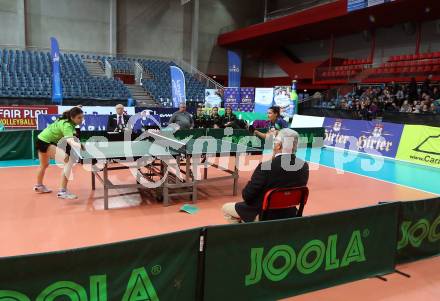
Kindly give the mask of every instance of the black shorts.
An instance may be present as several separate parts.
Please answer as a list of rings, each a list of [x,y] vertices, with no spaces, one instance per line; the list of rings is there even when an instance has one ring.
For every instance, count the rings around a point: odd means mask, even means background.
[[[58,146],[54,143],[48,143],[41,140],[37,138],[35,145],[36,149],[40,152],[42,153],[46,153],[50,145],[53,145],[57,147]],[[66,153],[66,154],[70,156],[71,148],[71,146],[70,145],[66,143],[62,146],[60,144],[60,148],[64,150]],[[64,146],[65,145],[65,148]]]

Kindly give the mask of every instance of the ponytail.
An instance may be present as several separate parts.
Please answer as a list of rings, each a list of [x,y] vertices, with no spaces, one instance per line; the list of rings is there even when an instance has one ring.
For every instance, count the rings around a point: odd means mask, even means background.
[[[78,107],[74,107],[69,110],[63,112],[61,117],[58,119],[62,120],[66,120],[69,121],[79,115],[84,113],[83,112],[82,109]]]

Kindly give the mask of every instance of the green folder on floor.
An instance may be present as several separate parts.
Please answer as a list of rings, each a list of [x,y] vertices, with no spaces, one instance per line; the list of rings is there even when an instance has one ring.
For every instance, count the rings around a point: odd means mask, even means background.
[[[185,212],[190,214],[194,214],[198,212],[199,210],[200,209],[195,206],[187,204],[184,204],[180,209],[179,211]]]

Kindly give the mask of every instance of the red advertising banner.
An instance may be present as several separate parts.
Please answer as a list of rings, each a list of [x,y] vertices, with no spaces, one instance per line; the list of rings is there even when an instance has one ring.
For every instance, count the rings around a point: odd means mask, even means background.
[[[58,114],[58,110],[57,106],[45,105],[41,106],[0,106],[0,122],[4,125],[6,129],[16,128],[20,128],[37,129],[37,116],[40,114]]]

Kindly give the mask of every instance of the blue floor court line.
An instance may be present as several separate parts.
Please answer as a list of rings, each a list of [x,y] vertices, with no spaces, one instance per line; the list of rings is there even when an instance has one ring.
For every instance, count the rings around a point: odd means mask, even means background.
[[[384,181],[409,187],[440,195],[440,170],[435,168],[408,163],[385,158],[381,159],[383,163],[378,170],[370,171],[361,166],[377,163],[378,158],[373,157],[366,154],[359,154],[349,153],[345,151],[331,148],[315,148],[311,149],[298,149],[298,157],[314,163],[333,168],[337,168],[360,175],[365,176]],[[16,160],[12,161],[0,161],[0,168],[11,167],[16,167],[35,166],[39,164],[38,160]],[[347,163],[341,165],[337,163],[345,156]]]
[[[312,149],[299,149],[297,154],[299,158],[328,167],[341,169],[347,172],[351,172],[356,174],[373,178],[413,188],[440,195],[440,169],[409,163],[381,157],[374,157],[367,154],[357,153],[353,153],[342,150],[330,148],[314,148]],[[373,170],[368,170],[362,167],[373,165],[378,166]],[[344,156],[347,162],[343,165],[337,162],[341,162]]]

